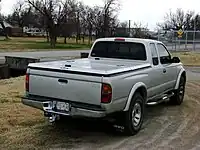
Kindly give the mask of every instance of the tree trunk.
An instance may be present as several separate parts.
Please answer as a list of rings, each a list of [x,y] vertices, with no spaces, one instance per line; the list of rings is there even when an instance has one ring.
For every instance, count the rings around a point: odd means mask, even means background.
[[[64,40],[64,44],[67,44],[67,37],[65,35]]]
[[[47,31],[47,43],[51,42],[50,41],[49,37],[49,33]]]
[[[78,36],[76,36],[76,44],[78,44]]]
[[[56,46],[56,37],[54,36],[52,36],[50,40],[51,48],[55,48]]]
[[[95,37],[97,40],[98,37],[98,33],[99,35],[98,29],[96,29],[96,33]]]
[[[46,33],[47,43],[49,43],[50,42],[48,29],[46,29]]]
[[[55,48],[56,44],[56,40],[57,38],[55,34],[52,33],[54,32],[50,33],[50,42],[51,48]]]
[[[85,39],[85,34],[83,34],[82,41],[84,45]]]
[[[89,33],[89,37],[88,44],[92,43],[91,42],[92,33],[90,29]]]
[[[55,48],[56,46],[57,39],[57,35],[56,30],[57,32],[56,27],[55,25],[51,25],[51,27],[49,29],[50,38],[50,42],[51,48]]]
[[[0,23],[2,27],[5,34],[6,41],[8,38],[9,40],[9,38],[6,27],[5,26],[3,21],[0,22]]]

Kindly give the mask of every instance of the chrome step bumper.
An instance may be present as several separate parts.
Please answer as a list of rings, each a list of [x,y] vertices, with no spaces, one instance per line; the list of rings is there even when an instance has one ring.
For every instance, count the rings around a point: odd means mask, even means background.
[[[97,118],[101,118],[106,116],[106,112],[104,111],[97,111],[85,109],[81,108],[71,107],[69,112],[60,112],[53,110],[54,109],[50,106],[52,106],[52,102],[51,101],[45,102],[37,101],[33,100],[23,97],[21,101],[22,101],[23,104],[37,109],[43,110],[45,112],[57,115],[72,116],[82,117]],[[47,106],[49,107],[46,107]]]

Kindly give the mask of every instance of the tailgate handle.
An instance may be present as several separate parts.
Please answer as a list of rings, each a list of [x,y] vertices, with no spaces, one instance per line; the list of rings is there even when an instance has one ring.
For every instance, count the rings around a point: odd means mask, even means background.
[[[58,82],[67,84],[68,82],[68,80],[64,79],[59,79]]]

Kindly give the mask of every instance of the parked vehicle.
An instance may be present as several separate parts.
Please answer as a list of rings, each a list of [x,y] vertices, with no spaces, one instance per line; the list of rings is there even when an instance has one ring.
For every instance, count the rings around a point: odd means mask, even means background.
[[[26,77],[26,94],[22,99],[23,104],[39,109],[41,109],[51,122],[53,122],[61,116],[83,117],[96,118],[104,118],[110,116],[114,116],[124,127],[124,132],[130,135],[135,135],[140,130],[143,123],[145,107],[147,105],[155,105],[164,101],[168,101],[176,105],[179,105],[183,102],[185,90],[186,76],[186,72],[178,57],[172,57],[164,44],[159,41],[146,39],[126,38],[102,38],[95,41],[87,58],[60,61],[33,63],[29,64],[28,67]]]

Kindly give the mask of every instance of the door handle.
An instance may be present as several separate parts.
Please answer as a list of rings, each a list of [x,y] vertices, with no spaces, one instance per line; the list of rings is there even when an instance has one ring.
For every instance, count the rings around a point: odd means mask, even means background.
[[[67,84],[68,82],[68,80],[63,79],[59,79],[58,82]]]
[[[166,69],[163,69],[163,73],[166,73]]]

